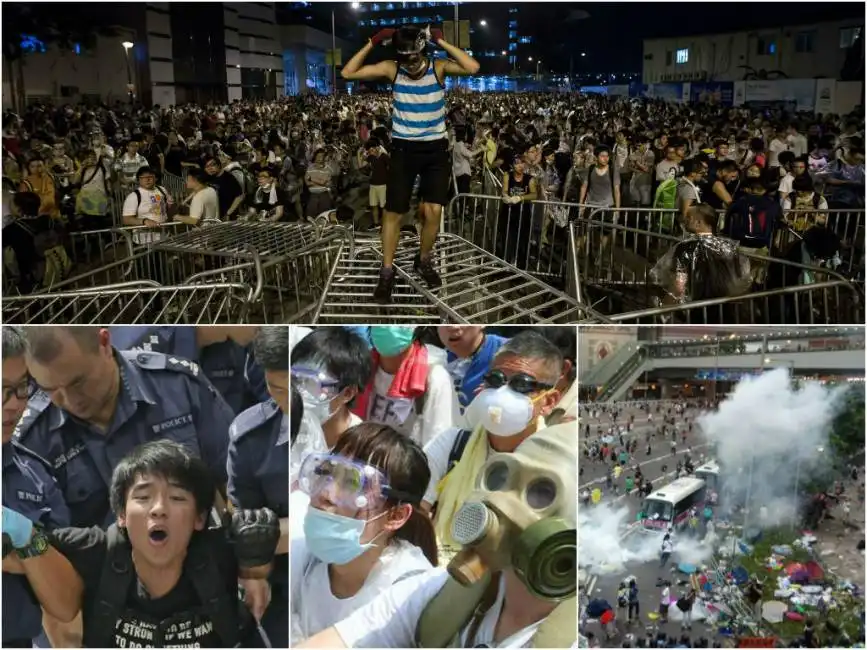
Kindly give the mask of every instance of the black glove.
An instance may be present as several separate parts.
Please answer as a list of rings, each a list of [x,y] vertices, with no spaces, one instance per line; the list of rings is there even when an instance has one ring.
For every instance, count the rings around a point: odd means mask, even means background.
[[[235,555],[240,567],[244,568],[262,566],[272,562],[280,536],[280,530],[279,519],[274,512],[266,508],[259,509],[240,510],[233,512],[229,532],[230,538],[234,543]]]

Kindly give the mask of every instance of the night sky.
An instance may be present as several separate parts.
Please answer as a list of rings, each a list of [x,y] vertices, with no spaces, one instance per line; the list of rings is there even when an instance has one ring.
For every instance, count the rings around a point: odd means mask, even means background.
[[[855,17],[865,18],[865,4],[861,2],[818,3],[784,2],[747,3],[729,2],[626,3],[532,2],[522,3],[520,33],[533,35],[544,47],[538,54],[548,61],[562,60],[562,65],[553,67],[559,72],[568,72],[570,52],[574,55],[575,72],[642,72],[642,39],[682,35],[693,35],[812,23]],[[335,7],[339,13],[349,12],[348,3],[315,2],[321,9]],[[589,18],[575,21],[568,20],[570,14],[577,11],[589,13]],[[588,56],[582,60],[579,55],[584,50]],[[348,19],[356,19],[349,13]]]

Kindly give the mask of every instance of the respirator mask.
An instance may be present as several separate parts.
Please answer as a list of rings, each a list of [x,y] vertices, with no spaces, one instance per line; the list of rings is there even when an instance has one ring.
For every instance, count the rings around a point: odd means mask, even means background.
[[[449,562],[448,571],[457,582],[466,586],[475,583],[488,573],[511,568],[526,587],[537,598],[557,602],[573,597],[577,588],[576,464],[577,448],[574,423],[565,423],[540,430],[529,437],[513,453],[492,453],[479,474],[475,490],[452,518],[451,537],[464,548]]]
[[[424,57],[425,55],[427,43],[430,38],[430,34],[428,29],[420,29],[417,35],[410,45],[404,44],[400,47],[395,44],[396,56],[397,60],[400,65],[411,70],[415,68]]]

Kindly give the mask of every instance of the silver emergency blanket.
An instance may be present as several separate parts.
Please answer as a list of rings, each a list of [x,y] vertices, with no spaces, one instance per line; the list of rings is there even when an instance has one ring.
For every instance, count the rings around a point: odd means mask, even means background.
[[[649,276],[651,281],[681,303],[692,301],[739,296],[750,290],[752,279],[749,259],[739,253],[738,242],[720,237],[704,235],[692,237],[676,244],[665,253],[650,272]]]

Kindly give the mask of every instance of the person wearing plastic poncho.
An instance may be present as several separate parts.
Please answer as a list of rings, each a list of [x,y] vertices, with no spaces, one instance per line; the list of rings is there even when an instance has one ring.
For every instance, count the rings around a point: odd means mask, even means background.
[[[351,616],[295,647],[534,647],[563,648],[575,645],[577,637],[577,604],[576,465],[575,423],[566,423],[545,428],[528,437],[514,452],[491,454],[478,473],[476,488],[455,515],[451,533],[464,547],[447,566],[405,579],[379,595],[376,600],[355,611]]]
[[[342,435],[330,453],[313,453],[306,458],[299,472],[299,488],[311,498],[303,523],[303,536],[293,539],[291,548],[292,640],[295,644],[333,625],[375,599],[394,584],[431,569],[437,561],[436,541],[431,521],[418,507],[429,479],[429,472],[424,454],[418,445],[389,426],[365,422],[351,428]]]
[[[452,519],[473,489],[476,478],[491,452],[513,452],[523,441],[545,427],[545,417],[560,403],[560,392],[556,389],[563,371],[563,357],[558,347],[534,330],[525,330],[506,342],[497,352],[492,361],[490,369],[484,376],[480,391],[464,413],[469,429],[448,429],[424,446],[431,470],[431,483],[425,495],[425,507],[431,508],[436,504],[435,525],[439,542],[445,557],[456,544],[451,533]]]

